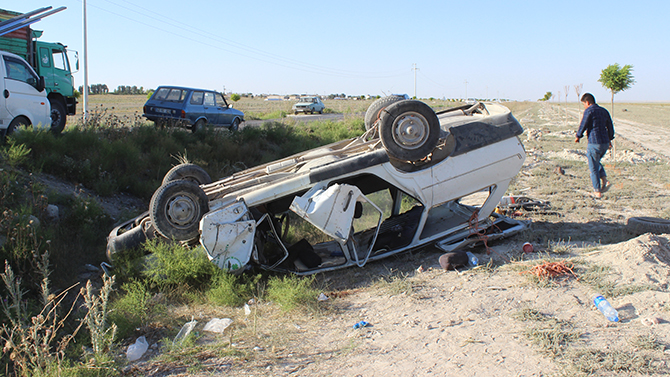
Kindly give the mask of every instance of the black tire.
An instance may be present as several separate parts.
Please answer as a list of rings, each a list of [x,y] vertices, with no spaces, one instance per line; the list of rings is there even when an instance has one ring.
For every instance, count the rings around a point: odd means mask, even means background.
[[[136,226],[127,231],[108,238],[106,253],[107,257],[110,262],[113,262],[114,256],[125,250],[133,248],[138,246],[147,239],[146,235],[140,226]],[[116,234],[118,231],[118,227],[111,232]]]
[[[240,119],[239,118],[235,118],[232,123],[230,127],[229,128],[230,131],[237,131],[239,128],[240,123]]]
[[[628,219],[627,224],[627,228],[630,232],[638,235],[646,233],[662,234],[669,233],[670,235],[670,220],[666,219],[659,218],[645,217],[633,217]]]
[[[322,114],[323,114],[323,109],[320,109],[322,110],[318,110],[320,111],[317,113]]]
[[[208,199],[203,190],[195,183],[185,180],[179,180],[170,182],[158,188],[151,199],[149,212],[152,224],[160,235],[166,238],[181,241],[191,240],[199,235],[199,221],[209,210]]]
[[[206,121],[203,119],[199,119],[201,120],[196,121],[196,123],[192,125],[191,129],[193,133],[195,133],[202,130],[206,125]]]
[[[440,126],[438,118],[433,109],[421,101],[413,100],[403,100],[386,107],[381,114],[379,127],[381,140],[389,156],[399,160],[416,162],[422,160],[432,152],[436,146],[440,136]]]
[[[5,135],[9,135],[21,128],[27,128],[31,126],[31,124],[29,120],[25,118],[21,117],[17,117],[11,121],[6,131]]]
[[[202,168],[195,164],[186,163],[175,166],[166,173],[162,182],[162,186],[170,182],[178,180],[187,180],[200,185],[212,183],[212,180],[208,173]]]
[[[366,112],[365,117],[365,125],[367,131],[374,126],[375,122],[379,119],[380,113],[383,109],[392,104],[400,101],[404,100],[404,97],[391,95],[393,96],[382,97],[376,100],[369,106]]]
[[[61,133],[64,129],[67,121],[67,115],[66,110],[63,104],[59,100],[50,101],[51,107],[51,132],[57,135]]]

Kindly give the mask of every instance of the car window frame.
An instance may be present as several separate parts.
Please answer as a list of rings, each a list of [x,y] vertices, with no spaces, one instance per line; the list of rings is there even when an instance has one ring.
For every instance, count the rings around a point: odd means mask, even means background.
[[[5,78],[13,80],[23,82],[36,88],[40,80],[38,75],[34,72],[30,66],[23,61],[19,59],[9,56],[3,55],[5,66]],[[14,76],[15,69],[10,71],[11,67],[20,67],[27,74],[23,77]],[[31,78],[33,82],[30,81]]]

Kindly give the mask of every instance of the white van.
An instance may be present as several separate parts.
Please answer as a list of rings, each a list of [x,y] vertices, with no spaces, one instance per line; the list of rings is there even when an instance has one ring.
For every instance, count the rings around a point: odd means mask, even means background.
[[[37,75],[27,62],[19,56],[0,50],[0,135],[8,134],[22,126],[31,126],[35,129],[49,129],[51,125],[50,106],[44,86],[44,78]]]

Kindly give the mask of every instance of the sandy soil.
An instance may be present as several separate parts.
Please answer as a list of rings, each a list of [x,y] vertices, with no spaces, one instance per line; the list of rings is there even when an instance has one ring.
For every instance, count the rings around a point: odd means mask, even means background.
[[[549,255],[540,244],[533,254],[520,254],[523,240],[517,238],[493,246],[491,250],[477,249],[480,267],[458,271],[443,271],[438,264],[439,252],[430,250],[369,264],[365,268],[327,274],[319,277],[333,289],[324,314],[309,316],[284,316],[267,322],[258,316],[257,338],[238,338],[233,347],[249,354],[245,361],[221,356],[203,357],[198,371],[174,364],[166,365],[153,361],[143,361],[125,370],[130,375],[165,376],[207,376],[219,374],[321,376],[562,376],[588,375],[609,376],[665,375],[669,373],[670,345],[670,235],[644,235],[609,245],[566,243],[566,253]],[[582,266],[600,266],[605,270],[604,279],[620,289],[632,287],[631,293],[609,298],[622,320],[617,323],[608,322],[592,303],[591,298],[598,291],[580,277],[582,270],[577,271],[577,278],[568,275],[539,285],[527,271],[540,261],[563,260]],[[640,147],[615,157],[633,163],[665,160],[670,152],[670,135],[661,134],[651,126],[619,121],[617,133]],[[536,343],[530,333],[548,323],[561,324],[561,334],[575,334],[575,339],[561,343],[553,354]],[[543,107],[517,116],[528,130],[557,116],[551,108]],[[574,148],[553,153],[567,160],[585,160],[583,149],[573,144]],[[555,322],[521,319],[518,314],[530,309]],[[239,309],[234,319],[240,328],[250,328],[253,321]],[[573,138],[577,115],[565,120],[570,125],[558,135]],[[586,219],[579,226],[602,227],[597,219]],[[640,337],[655,340],[652,347],[639,343]],[[351,327],[363,319],[369,326],[357,329]],[[584,362],[584,355],[591,353],[601,358]],[[388,283],[379,285],[379,276],[387,276]],[[532,138],[541,136],[528,131],[524,137]],[[575,205],[598,206],[581,200]],[[202,315],[202,324],[215,313]],[[484,266],[491,260],[498,268]],[[606,366],[611,360],[619,366]],[[527,164],[537,163],[529,157]]]

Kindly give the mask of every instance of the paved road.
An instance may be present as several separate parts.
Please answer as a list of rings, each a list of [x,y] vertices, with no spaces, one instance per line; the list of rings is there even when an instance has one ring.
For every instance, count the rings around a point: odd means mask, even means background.
[[[306,123],[316,121],[324,121],[328,120],[337,121],[344,119],[344,114],[301,114],[297,115],[289,115],[285,118],[272,119],[266,120],[251,120],[245,121],[242,125],[242,127],[253,126],[257,126],[261,125],[266,122],[283,122],[290,119],[296,122],[301,122]]]

